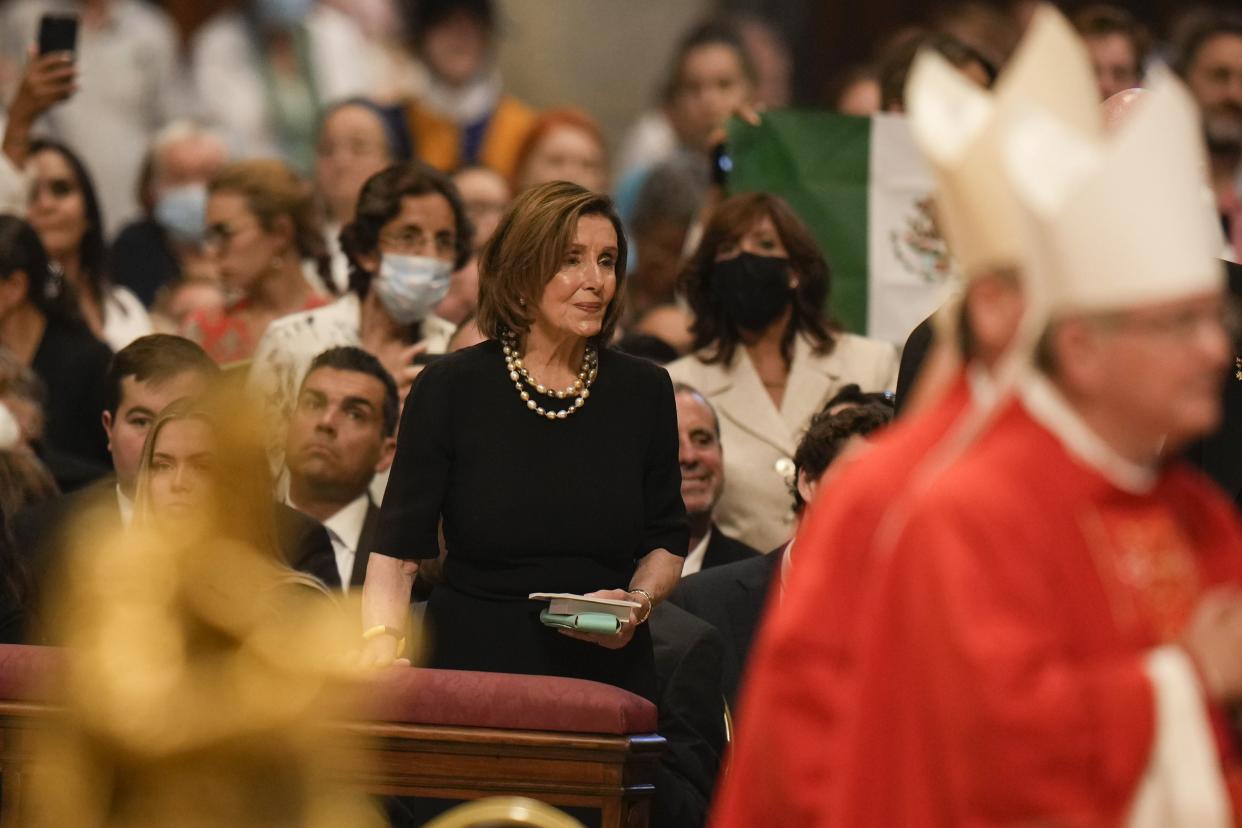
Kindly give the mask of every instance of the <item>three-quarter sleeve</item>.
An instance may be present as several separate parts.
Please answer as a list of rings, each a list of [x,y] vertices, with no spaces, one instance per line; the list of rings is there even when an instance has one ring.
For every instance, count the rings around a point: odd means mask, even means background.
[[[657,387],[652,406],[653,420],[644,476],[644,522],[642,555],[660,548],[683,558],[688,552],[689,531],[681,491],[681,475],[679,461],[679,441],[675,398],[671,378],[661,369],[655,376]]]
[[[439,555],[438,530],[453,458],[450,383],[446,381],[446,363],[426,368],[410,389],[406,400],[399,430],[396,453],[381,509],[373,551],[390,557],[411,560],[435,558]]]

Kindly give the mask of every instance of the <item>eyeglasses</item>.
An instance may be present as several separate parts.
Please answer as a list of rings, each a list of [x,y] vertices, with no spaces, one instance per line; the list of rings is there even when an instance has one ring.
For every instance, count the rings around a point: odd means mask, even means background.
[[[226,223],[221,222],[210,226],[206,230],[203,237],[203,245],[207,248],[220,249],[227,248],[234,238],[247,230],[247,227],[232,227]]]
[[[1242,336],[1242,310],[1234,301],[1226,301],[1209,308],[1191,308],[1163,313],[1139,313],[1118,314],[1101,317],[1096,322],[1102,326],[1181,342],[1190,341],[1206,327],[1225,333],[1232,341]]]
[[[420,227],[406,227],[401,230],[382,233],[378,236],[381,247],[393,253],[416,255],[428,255],[428,237]],[[451,234],[446,232],[436,233],[434,240],[435,253],[440,254],[452,254],[455,249],[455,237]]]

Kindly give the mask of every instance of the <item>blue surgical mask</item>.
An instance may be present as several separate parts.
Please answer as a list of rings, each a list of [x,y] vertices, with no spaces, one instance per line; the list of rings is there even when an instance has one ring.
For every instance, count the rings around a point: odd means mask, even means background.
[[[255,0],[253,8],[258,20],[269,27],[276,29],[289,29],[303,22],[313,9],[316,0]]]
[[[206,222],[207,188],[202,184],[189,184],[165,190],[160,196],[156,203],[154,210],[154,218],[177,242],[188,243],[202,242],[205,232]]]
[[[397,323],[404,325],[411,324],[428,316],[447,294],[450,285],[451,265],[443,260],[428,257],[383,253],[379,272],[372,283],[372,287],[385,310]]]

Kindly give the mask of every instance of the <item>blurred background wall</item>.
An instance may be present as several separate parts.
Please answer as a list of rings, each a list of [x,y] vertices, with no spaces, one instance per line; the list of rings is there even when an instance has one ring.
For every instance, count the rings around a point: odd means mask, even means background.
[[[614,146],[637,113],[653,105],[677,40],[685,30],[717,6],[709,0],[499,0],[503,21],[501,61],[502,72],[510,91],[537,107],[575,105],[596,116]]]
[[[793,85],[794,103],[820,106],[830,99],[844,70],[872,59],[888,40],[904,27],[940,23],[987,53],[1003,58],[1018,36],[1018,27],[1035,5],[1034,0],[496,0],[504,21],[502,65],[509,90],[538,106],[572,104],[586,108],[599,119],[613,145],[636,114],[652,104],[676,40],[691,23],[718,9],[755,15],[769,21],[786,40],[794,61]],[[216,10],[236,5],[239,0],[156,0],[174,16],[185,38]],[[1125,0],[1122,4],[1155,31],[1166,31],[1173,17],[1192,3],[1187,0]],[[1056,4],[1069,13],[1087,4],[1087,0],[1062,0]],[[392,0],[399,7],[418,0]]]

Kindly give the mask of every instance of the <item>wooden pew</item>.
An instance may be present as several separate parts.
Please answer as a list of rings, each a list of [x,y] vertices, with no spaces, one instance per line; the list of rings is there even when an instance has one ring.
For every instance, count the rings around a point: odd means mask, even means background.
[[[603,828],[641,828],[648,825],[655,767],[665,743],[656,733],[657,710],[652,703],[612,686],[572,679],[397,667],[384,673],[365,689],[366,719],[328,724],[342,749],[338,774],[344,783],[371,794],[468,800],[500,794],[528,796],[557,806],[599,809]],[[18,826],[24,778],[32,771],[26,734],[56,712],[37,688],[58,668],[58,652],[44,648],[0,645],[0,770],[4,774],[0,827]]]

